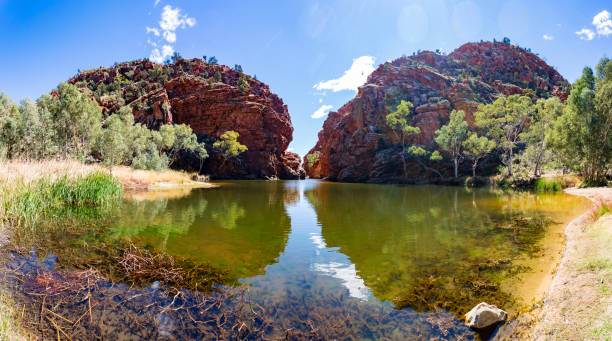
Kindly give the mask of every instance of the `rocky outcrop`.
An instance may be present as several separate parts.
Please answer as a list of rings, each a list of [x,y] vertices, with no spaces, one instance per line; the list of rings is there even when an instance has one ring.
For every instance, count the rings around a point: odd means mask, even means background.
[[[446,123],[453,109],[465,111],[469,125],[475,124],[473,114],[481,103],[490,103],[501,95],[524,94],[536,97],[554,95],[566,100],[570,84],[556,71],[534,54],[523,49],[506,43],[485,42],[465,44],[448,55],[442,55],[427,51],[380,65],[368,78],[367,83],[360,87],[356,96],[336,112],[330,112],[318,136],[318,142],[305,157],[304,164],[308,176],[338,181],[365,182],[406,182],[400,156],[399,138],[386,126],[385,118],[403,99],[412,102],[415,108],[410,124],[419,127],[422,132],[408,141],[431,149],[435,148],[433,140],[436,130]],[[437,165],[421,165],[413,161],[408,164],[409,182],[431,181],[435,167],[444,174],[448,174],[448,167]]]
[[[506,320],[507,316],[507,313],[493,305],[488,304],[484,302],[481,302],[466,314],[466,323],[470,328],[477,329],[484,329],[495,325]]]
[[[240,69],[205,62],[199,59],[180,59],[174,63],[161,65],[145,60],[119,64],[109,68],[101,68],[83,72],[68,80],[93,96],[107,113],[117,112],[122,105],[130,105],[136,121],[146,124],[150,128],[155,129],[164,124],[189,124],[201,141],[206,141],[210,157],[203,163],[202,172],[216,178],[298,178],[303,171],[294,154],[285,152],[292,139],[293,129],[287,107],[279,97],[271,92],[267,85],[243,73]],[[235,160],[224,163],[211,147],[213,142],[228,129],[239,133],[239,142],[247,146],[248,150]],[[199,162],[186,155],[177,164],[182,168],[196,170],[200,168]]]

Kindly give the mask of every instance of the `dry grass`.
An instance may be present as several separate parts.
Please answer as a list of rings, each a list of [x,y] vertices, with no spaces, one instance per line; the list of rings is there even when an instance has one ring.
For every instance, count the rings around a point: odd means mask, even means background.
[[[110,169],[97,164],[84,164],[80,162],[72,160],[48,160],[46,161],[0,161],[0,185],[5,184],[12,185],[19,182],[28,183],[34,180],[44,178],[49,178],[50,180],[67,175],[69,177],[81,176],[101,171],[105,172],[109,172],[122,183],[126,190],[138,190],[161,189],[177,187],[211,187],[212,185],[203,182],[193,181],[192,178],[194,174],[180,171],[170,170],[159,172],[143,170],[136,170],[129,167],[121,166],[117,166]]]
[[[17,313],[14,308],[14,304],[10,295],[2,288],[0,288],[0,341],[7,341],[24,340],[28,339],[23,336],[24,332],[20,330],[16,321]]]
[[[191,180],[192,174],[170,170],[162,172],[135,170],[128,167],[115,167],[110,169],[94,164],[84,164],[80,162],[71,160],[50,160],[48,161],[0,161],[0,247],[8,242],[7,231],[11,220],[7,219],[10,215],[7,210],[17,201],[18,194],[26,192],[31,193],[35,185],[43,182],[52,183],[68,179],[72,180],[103,172],[111,172],[112,176],[120,182],[125,189],[141,190],[188,187],[208,187],[213,185]],[[0,341],[25,339],[18,329],[18,318],[15,313],[15,307],[9,295],[0,287]]]
[[[568,237],[567,250],[550,292],[545,308],[546,314],[537,329],[535,339],[542,340],[612,340],[612,246],[612,214],[608,213],[600,217],[596,222],[589,224],[593,219],[598,217],[595,207],[591,212],[586,213],[580,218],[570,224],[566,232]],[[568,189],[569,193],[586,196],[599,205],[606,205],[612,203],[612,188]]]

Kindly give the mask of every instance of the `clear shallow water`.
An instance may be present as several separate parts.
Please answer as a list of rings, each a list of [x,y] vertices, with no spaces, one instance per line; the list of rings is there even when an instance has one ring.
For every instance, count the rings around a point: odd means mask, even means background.
[[[508,193],[494,190],[436,186],[405,186],[331,183],[314,180],[299,181],[241,181],[220,183],[221,187],[179,192],[165,198],[152,195],[126,200],[112,222],[113,237],[130,239],[137,243],[226,269],[241,282],[251,284],[255,296],[263,300],[282,299],[290,294],[305,298],[326,293],[342,293],[361,302],[394,304],[399,308],[409,307],[421,312],[441,308],[460,314],[473,301],[490,296],[505,307],[515,300],[529,301],[529,297],[514,297],[512,291],[529,296],[529,290],[516,290],[512,286],[521,285],[523,276],[539,282],[546,274],[534,275],[534,268],[543,273],[540,263],[548,263],[559,257],[560,247],[551,247],[546,241],[561,242],[562,227],[588,206],[587,200],[563,194]]]
[[[563,227],[590,205],[588,200],[559,193],[553,194],[513,193],[494,190],[435,186],[406,186],[332,183],[308,180],[304,181],[240,181],[219,183],[219,188],[131,193],[118,205],[111,205],[72,229],[58,228],[27,239],[45,248],[32,254],[10,253],[7,274],[17,302],[22,303],[32,330],[38,330],[42,338],[56,338],[58,322],[77,339],[109,338],[118,339],[263,339],[319,340],[336,339],[428,339],[474,339],[478,337],[459,320],[473,305],[485,300],[515,313],[543,292],[563,249]],[[153,277],[142,286],[110,281],[118,254],[112,251],[124,250],[128,242],[228,271],[230,280],[211,293],[173,287],[159,291]],[[64,319],[50,320],[44,306],[53,307]],[[99,277],[98,269],[110,277]],[[55,260],[62,271],[55,270]]]

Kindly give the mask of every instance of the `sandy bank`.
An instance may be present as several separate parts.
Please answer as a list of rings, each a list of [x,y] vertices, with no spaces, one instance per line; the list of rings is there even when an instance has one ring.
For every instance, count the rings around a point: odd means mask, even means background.
[[[612,188],[595,188],[577,189],[573,188],[566,190],[567,193],[586,197],[595,203],[592,208],[571,222],[565,229],[567,241],[566,249],[543,307],[543,315],[532,336],[536,340],[609,340],[612,334],[612,214],[606,214],[593,223],[598,216],[597,210],[603,205],[612,206]]]

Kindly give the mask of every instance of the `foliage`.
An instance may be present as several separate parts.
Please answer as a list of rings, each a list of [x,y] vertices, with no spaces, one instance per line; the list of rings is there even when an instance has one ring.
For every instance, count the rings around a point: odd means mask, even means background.
[[[397,106],[396,111],[391,113],[386,116],[386,121],[387,125],[396,135],[400,140],[402,165],[403,163],[404,176],[407,177],[407,173],[406,156],[414,160],[426,169],[434,172],[439,175],[441,174],[436,170],[427,166],[424,161],[427,160],[437,161],[441,160],[441,155],[436,151],[432,153],[426,150],[422,147],[414,144],[408,145],[406,139],[416,135],[420,133],[420,128],[409,125],[409,121],[411,117],[411,112],[413,105],[410,101],[401,100],[400,104]]]
[[[314,166],[313,165],[319,160],[320,156],[320,151],[314,151],[306,156],[306,159],[307,165],[309,168]]]
[[[239,133],[234,131],[226,131],[220,136],[220,140],[213,143],[213,148],[221,153],[221,155],[224,159],[224,163],[233,158],[237,158],[241,154],[249,149],[245,146],[238,142]]]
[[[107,173],[95,172],[85,176],[69,177],[65,175],[56,179],[45,178],[22,185],[16,184],[1,188],[2,192],[1,223],[17,227],[25,227],[30,228],[35,226],[41,216],[47,214],[55,214],[66,208],[84,206],[102,206],[121,198],[123,188],[120,182]]]
[[[135,123],[131,107],[123,106],[118,112],[103,118],[101,109],[95,101],[91,100],[74,85],[62,83],[53,96],[44,95],[35,103],[25,100],[18,106],[10,101],[7,97],[0,94],[0,156],[10,159],[21,158],[32,160],[39,160],[53,158],[74,158],[84,161],[100,162],[108,166],[125,165],[140,169],[164,170],[176,160],[180,152],[191,152],[202,161],[208,156],[204,144],[198,142],[190,127],[183,125],[166,125],[161,127],[159,131],[154,131],[139,123]]]
[[[542,170],[542,165],[547,163],[553,159],[553,152],[548,146],[554,123],[563,113],[564,107],[558,97],[552,97],[547,99],[540,99],[536,102],[534,114],[530,118],[529,126],[521,133],[520,138],[526,145],[521,158],[523,164],[528,168],[533,169],[533,176],[540,177]]]
[[[551,134],[550,139],[552,146],[561,157],[564,165],[569,168],[580,172],[586,183],[596,184],[605,182],[605,178],[612,168],[612,63],[604,57],[597,67],[597,75],[595,76],[590,68],[584,68],[582,77],[574,84],[567,102],[567,107],[563,114],[555,123],[554,130]]]
[[[436,131],[436,136],[435,140],[440,146],[442,150],[448,153],[453,161],[454,169],[454,177],[458,178],[458,163],[462,157],[463,142],[468,138],[468,125],[465,119],[465,112],[453,110],[450,114],[450,119],[447,125],[442,126],[439,130]]]
[[[556,181],[555,180],[554,178],[540,178],[535,181],[534,186],[534,190],[537,192],[550,192],[561,191],[562,189],[562,185]]]
[[[508,175],[513,176],[513,168],[515,148],[519,140],[520,134],[527,123],[530,116],[534,111],[534,105],[529,97],[517,95],[510,95],[512,96],[498,98],[494,103],[480,106],[475,114],[476,124],[486,131],[486,136],[494,141],[505,150],[505,164],[508,170]]]
[[[495,149],[496,145],[495,141],[489,139],[485,136],[479,136],[475,133],[471,132],[466,140],[462,142],[464,155],[468,157],[472,162],[472,177],[476,177],[476,169],[479,161]]]

